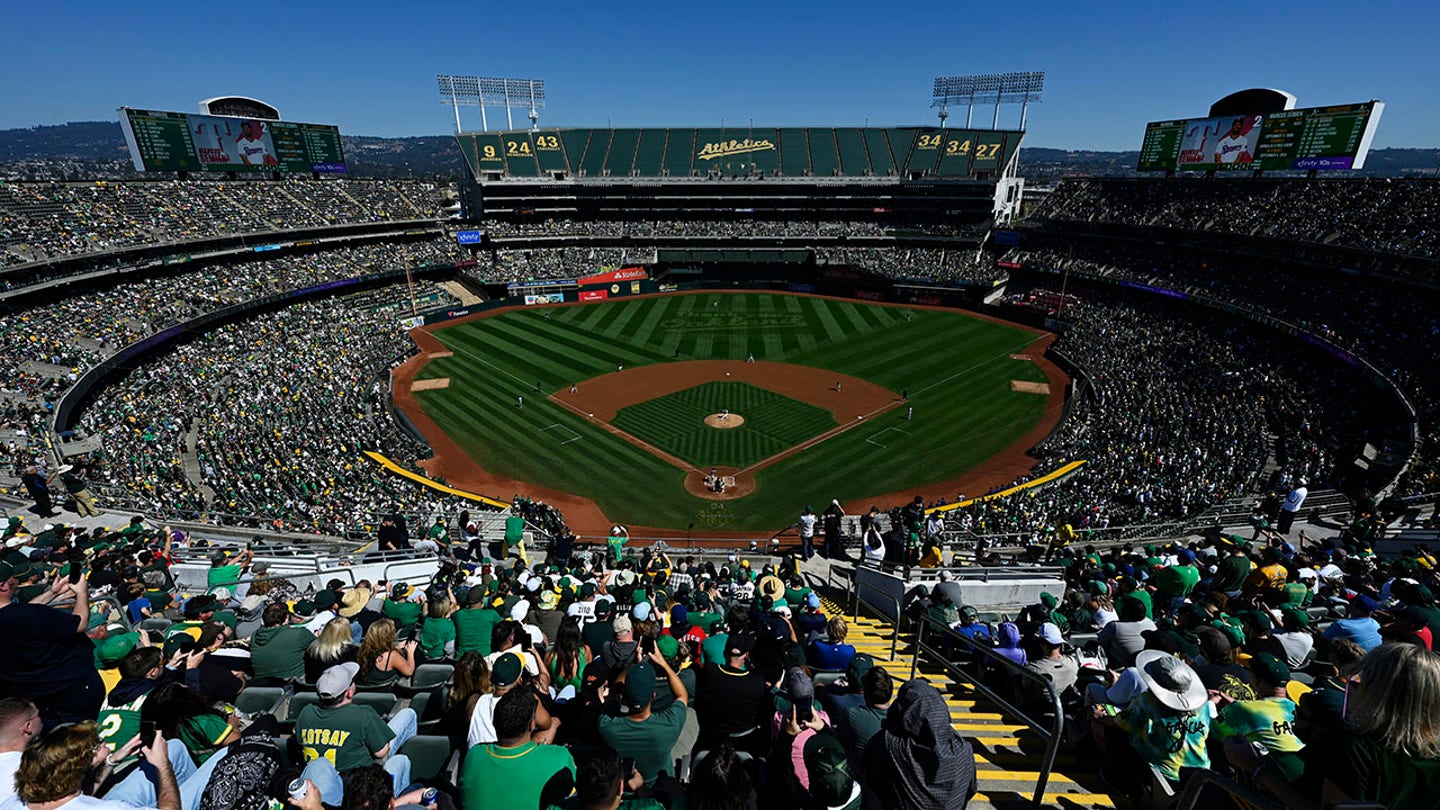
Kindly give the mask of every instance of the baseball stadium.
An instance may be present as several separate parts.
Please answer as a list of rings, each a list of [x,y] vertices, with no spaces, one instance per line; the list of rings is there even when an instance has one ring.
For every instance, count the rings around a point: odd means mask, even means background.
[[[333,125],[293,123],[256,98],[209,98],[198,114],[119,108],[132,168],[124,176],[0,181],[0,519],[0,635],[14,651],[0,667],[0,790],[17,809],[56,810],[80,796],[94,808],[354,808],[878,807],[1435,807],[1440,769],[1437,535],[1440,180],[1360,176],[1384,103],[1298,108],[1289,92],[1239,89],[1188,119],[1134,123],[1144,142],[1130,175],[1027,182],[1021,146],[1043,72],[936,78],[939,125],[542,127],[543,81],[439,75],[440,100],[456,108],[455,177],[375,179]],[[464,104],[529,113],[531,127],[460,127]],[[1000,107],[1018,108],[1019,125],[1000,128]]]

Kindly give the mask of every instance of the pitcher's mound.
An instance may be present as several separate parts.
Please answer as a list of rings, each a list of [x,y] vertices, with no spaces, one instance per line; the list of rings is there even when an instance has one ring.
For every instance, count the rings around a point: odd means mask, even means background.
[[[739,427],[745,423],[745,418],[733,413],[727,415],[713,414],[705,417],[704,421],[707,426],[718,429],[730,429]]]

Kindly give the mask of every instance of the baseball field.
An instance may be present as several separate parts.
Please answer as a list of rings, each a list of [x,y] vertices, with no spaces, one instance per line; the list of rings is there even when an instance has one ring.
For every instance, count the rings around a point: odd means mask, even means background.
[[[505,500],[518,491],[560,503],[573,524],[612,522],[676,530],[764,532],[783,528],[806,504],[820,508],[836,497],[852,509],[917,492],[954,499],[962,486],[1004,483],[1029,465],[1022,451],[1058,417],[1064,376],[1040,358],[1043,334],[955,311],[892,306],[779,293],[686,293],[579,304],[506,310],[415,333],[424,355],[397,371],[396,399],[436,447],[436,458],[425,463],[431,475]],[[705,480],[713,475],[726,483],[723,492]]]

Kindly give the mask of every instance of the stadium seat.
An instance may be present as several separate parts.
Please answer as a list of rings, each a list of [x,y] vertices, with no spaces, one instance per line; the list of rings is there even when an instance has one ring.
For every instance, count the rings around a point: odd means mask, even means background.
[[[816,671],[813,676],[813,685],[817,689],[834,683],[843,678],[846,672],[842,671]]]
[[[160,617],[154,617],[143,620],[140,624],[138,629],[146,631],[158,631],[163,633],[167,631],[173,623],[171,619]]]
[[[265,687],[249,686],[239,693],[234,702],[236,709],[249,715],[266,714],[278,714],[279,709],[285,700],[293,694],[293,689],[286,687]]]
[[[388,719],[395,709],[399,702],[394,694],[371,692],[356,692],[352,702],[357,705],[366,705],[372,707],[384,718]]]
[[[285,712],[285,716],[280,722],[280,726],[285,733],[293,733],[296,719],[302,710],[309,705],[316,705],[320,702],[318,695],[311,693],[295,693],[290,698],[287,710]]]
[[[449,664],[422,664],[417,668],[407,684],[402,683],[395,686],[396,693],[403,697],[414,697],[421,692],[428,692],[438,687],[448,685],[453,676],[454,666]]]
[[[423,783],[429,783],[441,776],[452,785],[457,778],[455,761],[456,757],[449,738],[444,736],[422,734],[411,738],[401,748],[398,753],[408,756],[411,761],[411,780]]]

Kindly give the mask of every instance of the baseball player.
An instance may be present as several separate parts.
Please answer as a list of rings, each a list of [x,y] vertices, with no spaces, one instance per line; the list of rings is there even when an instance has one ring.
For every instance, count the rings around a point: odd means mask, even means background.
[[[1227,134],[1218,141],[1214,155],[1216,163],[1250,163],[1253,159],[1248,149],[1248,137],[1245,131],[1245,119],[1241,117],[1236,117],[1233,122]]]
[[[573,383],[568,392],[572,395],[578,393],[578,383]]]
[[[719,417],[720,421],[724,422],[728,420],[729,416],[729,412],[728,409],[724,409]]]
[[[517,408],[523,408],[524,403],[523,396],[517,396]]]
[[[260,165],[269,166],[277,166],[278,162],[262,139],[264,125],[260,122],[247,120],[241,125],[242,131],[236,142],[236,148],[242,163],[252,166]]]

